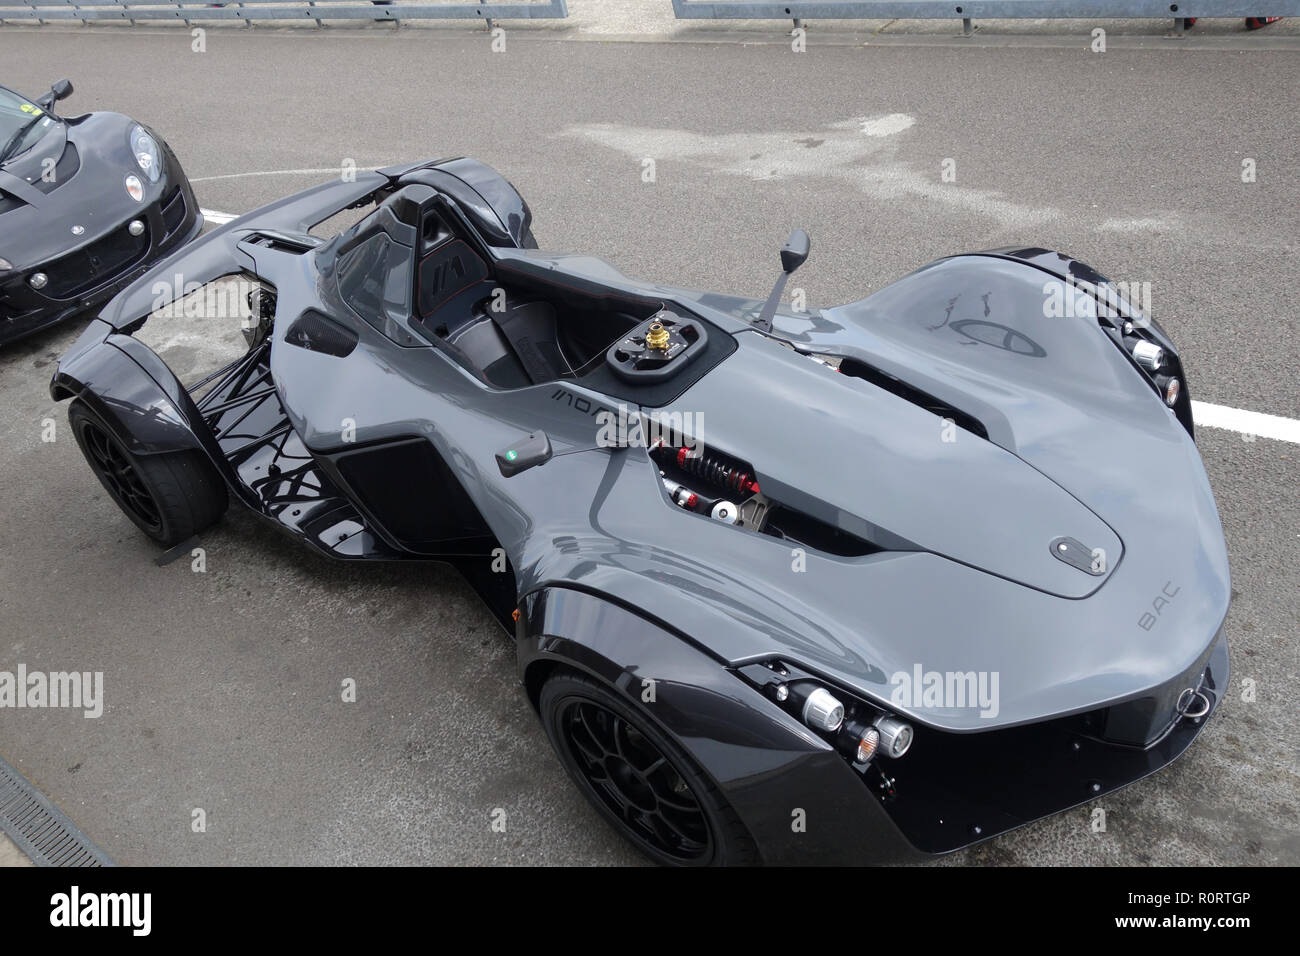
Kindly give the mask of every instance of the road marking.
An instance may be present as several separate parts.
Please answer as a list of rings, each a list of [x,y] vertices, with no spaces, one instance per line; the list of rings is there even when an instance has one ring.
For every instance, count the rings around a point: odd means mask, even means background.
[[[1191,404],[1194,424],[1198,426],[1235,431],[1243,434],[1296,443],[1300,443],[1300,420],[1234,408],[1193,400]]]
[[[202,208],[200,211],[206,221],[218,225],[223,225],[232,221],[238,217],[238,214],[233,214]]]
[[[330,174],[342,176],[343,171],[340,166],[321,168],[307,168],[249,172],[202,177],[190,177],[190,183],[196,183],[266,176],[297,175],[323,175]],[[369,167],[357,166],[355,171],[372,171],[381,167]]]

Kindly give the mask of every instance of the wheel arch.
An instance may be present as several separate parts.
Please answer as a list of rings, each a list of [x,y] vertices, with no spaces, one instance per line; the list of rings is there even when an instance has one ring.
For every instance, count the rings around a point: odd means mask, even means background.
[[[56,401],[81,400],[129,451],[139,455],[151,455],[193,450],[207,451],[191,423],[181,396],[183,390],[170,373],[175,389],[168,391],[146,367],[149,355],[166,371],[160,360],[146,347],[127,336],[112,334],[107,324],[97,320],[59,363],[50,385],[50,395]]]
[[[827,744],[728,670],[726,664],[696,646],[691,640],[607,596],[565,585],[540,586],[524,597],[516,627],[519,677],[536,711],[544,681],[560,667],[591,677],[627,700],[675,741],[725,796],[753,838],[766,863],[825,862],[861,863],[894,860],[916,855],[859,778]],[[802,810],[808,825],[802,832],[791,826],[794,810]]]

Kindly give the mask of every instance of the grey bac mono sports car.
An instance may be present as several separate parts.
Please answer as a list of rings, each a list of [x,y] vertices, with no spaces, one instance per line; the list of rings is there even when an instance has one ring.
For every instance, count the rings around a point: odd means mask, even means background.
[[[782,306],[784,282],[809,254],[808,236],[797,230],[782,250],[777,284],[765,301],[632,281],[598,258],[538,251],[529,208],[509,182],[481,163],[458,158],[387,168],[324,184],[250,212],[171,255],[114,298],[62,359],[52,382],[90,467],[128,517],[165,547],[186,541],[220,519],[230,496],[322,555],[347,560],[439,560],[458,566],[517,642],[519,679],[567,773],[612,826],[660,863],[874,862],[949,851],[1121,788],[1175,760],[1204,726],[1226,689],[1229,571],[1219,517],[1195,443],[1183,364],[1166,334],[1088,266],[1043,248],[1015,248],[943,258],[848,306],[800,310]],[[218,281],[246,282],[245,354],[211,374],[183,381],[140,337],[171,294]],[[326,238],[312,230],[351,208],[354,224]]]

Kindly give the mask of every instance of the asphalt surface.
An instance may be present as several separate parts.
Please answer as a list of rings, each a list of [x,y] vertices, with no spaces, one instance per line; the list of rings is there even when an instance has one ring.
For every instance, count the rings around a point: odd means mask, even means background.
[[[0,82],[34,95],[65,74],[78,89],[62,110],[116,109],[150,123],[177,150],[206,208],[239,214],[332,174],[247,174],[378,165],[433,156],[472,155],[500,168],[530,201],[541,246],[602,254],[630,275],[762,297],[777,274],[776,250],[792,226],[810,231],[814,253],[794,281],[815,305],[852,301],[941,254],[1020,243],[1063,249],[1119,280],[1151,283],[1151,310],[1180,345],[1197,400],[1300,418],[1294,309],[1300,190],[1296,111],[1300,39],[1115,42],[1101,55],[1075,39],[816,43],[803,55],[777,43],[580,42],[542,31],[511,33],[506,53],[492,54],[486,34],[210,30],[201,55],[183,31],[0,29]],[[203,538],[208,570],[195,574],[187,558],[159,568],[156,551],[113,506],[83,463],[46,384],[80,322],[0,350],[0,488],[0,668],[103,670],[107,705],[99,720],[64,711],[0,710],[0,750],[119,863],[635,863],[567,782],[514,679],[512,646],[457,575],[434,565],[343,566],[321,560],[236,510]],[[1174,767],[1105,800],[1106,832],[1093,832],[1091,804],[945,859],[949,863],[1273,865],[1300,862],[1300,737],[1296,724],[1300,446],[1204,428],[1197,434],[1228,536],[1235,594],[1229,624],[1235,688],[1199,741]],[[358,681],[357,703],[339,699],[344,679]],[[41,442],[44,419],[58,422],[57,441]],[[1241,182],[1244,159],[1254,160],[1257,182]],[[506,810],[506,832],[492,830],[495,809]],[[1256,682],[1254,701],[1243,700],[1241,678]],[[193,832],[194,809],[205,811],[206,832]],[[655,182],[643,182],[644,159],[655,160]]]

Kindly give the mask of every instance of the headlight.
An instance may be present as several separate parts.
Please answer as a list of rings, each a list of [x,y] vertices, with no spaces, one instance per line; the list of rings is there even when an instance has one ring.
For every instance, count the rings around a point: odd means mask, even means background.
[[[139,178],[133,174],[125,177],[124,183],[126,190],[133,200],[137,202],[142,202],[144,194],[143,186]]]
[[[896,759],[905,755],[913,743],[914,731],[911,725],[887,712],[878,705],[853,696],[842,689],[831,690],[821,684],[822,679],[778,659],[740,666],[737,675],[778,705],[781,709],[828,738],[836,751],[855,765],[854,770],[862,771],[879,756]]]
[[[131,150],[140,169],[148,177],[149,181],[155,183],[159,180],[162,170],[161,152],[157,143],[152,136],[137,124],[131,129],[130,140]]]
[[[1163,348],[1145,340],[1139,340],[1133,345],[1132,352],[1134,359],[1143,367],[1152,372],[1159,370],[1164,363],[1165,355]]]
[[[913,739],[914,733],[911,727],[902,721],[889,716],[883,716],[877,720],[875,725],[880,735],[880,745],[885,755],[891,758],[898,758],[903,756],[910,747]]]
[[[828,691],[822,688],[816,688],[807,697],[802,708],[802,718],[805,723],[814,728],[830,732],[838,731],[844,719],[844,706]]]
[[[14,267],[10,261],[0,256],[0,272],[11,271]]]

